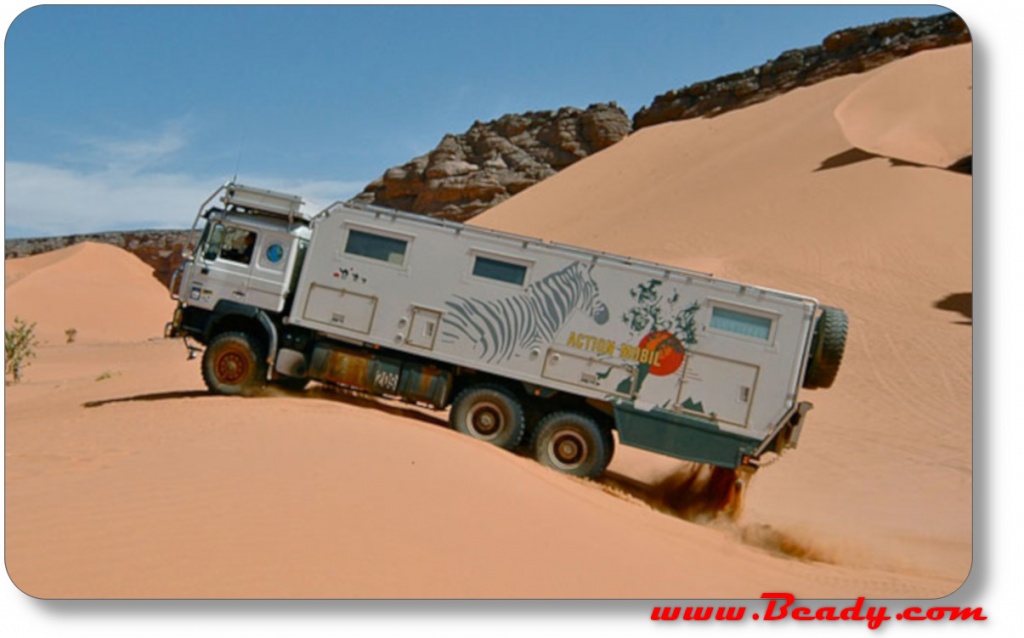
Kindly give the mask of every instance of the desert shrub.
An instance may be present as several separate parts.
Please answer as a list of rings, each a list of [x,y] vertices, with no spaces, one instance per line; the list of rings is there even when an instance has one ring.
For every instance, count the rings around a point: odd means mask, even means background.
[[[35,335],[35,322],[28,324],[19,317],[15,317],[12,329],[5,329],[5,375],[11,374],[13,383],[18,383],[21,379],[23,369],[29,365],[29,360],[35,356],[35,349],[37,342]]]
[[[66,343],[73,343],[77,335],[77,328],[69,328],[65,330]]]

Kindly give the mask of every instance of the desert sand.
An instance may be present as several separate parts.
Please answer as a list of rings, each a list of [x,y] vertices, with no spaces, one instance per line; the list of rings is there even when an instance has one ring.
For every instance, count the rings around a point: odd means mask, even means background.
[[[971,487],[971,177],[908,158],[940,138],[954,154],[970,150],[970,101],[943,93],[970,85],[970,45],[908,58],[868,73],[838,78],[720,117],[648,127],[487,212],[473,223],[711,272],[716,275],[811,295],[850,313],[851,339],[835,387],[801,395],[815,404],[798,447],[757,472],[739,520],[689,519],[660,507],[666,484],[689,467],[671,459],[621,447],[605,478],[594,482],[574,479],[446,429],[444,413],[316,388],[301,395],[274,393],[250,399],[210,396],[180,342],[160,338],[174,304],[137,258],[116,248],[87,244],[6,264],[6,325],[17,315],[35,323],[42,342],[21,384],[6,387],[6,566],[22,591],[43,598],[265,597],[336,598],[756,598],[766,591],[789,591],[803,598],[933,598],[954,592],[969,574],[972,552]],[[879,105],[879,88],[897,74],[947,108],[942,130],[917,131],[897,124],[914,105]],[[77,328],[75,343],[66,343],[65,329]]]

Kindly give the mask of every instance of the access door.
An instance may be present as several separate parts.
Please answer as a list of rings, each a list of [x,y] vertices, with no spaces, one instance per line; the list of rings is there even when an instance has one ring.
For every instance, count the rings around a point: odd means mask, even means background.
[[[747,428],[755,399],[760,368],[755,365],[699,353],[690,353],[687,357],[676,408],[724,423]]]
[[[442,313],[436,310],[414,306],[406,339],[406,343],[411,346],[428,350],[433,349]]]

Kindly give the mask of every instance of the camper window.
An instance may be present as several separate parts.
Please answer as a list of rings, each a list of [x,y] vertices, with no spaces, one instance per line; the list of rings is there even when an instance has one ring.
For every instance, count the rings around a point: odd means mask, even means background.
[[[772,319],[768,317],[755,315],[737,310],[716,306],[712,310],[710,326],[713,329],[765,342],[770,342],[772,333]]]
[[[472,274],[478,277],[482,277],[521,286],[525,282],[527,270],[526,266],[519,264],[511,263],[483,256],[476,256],[474,263]]]
[[[346,253],[373,259],[396,265],[403,265],[405,258],[408,242],[401,239],[374,234],[350,228],[345,249]]]

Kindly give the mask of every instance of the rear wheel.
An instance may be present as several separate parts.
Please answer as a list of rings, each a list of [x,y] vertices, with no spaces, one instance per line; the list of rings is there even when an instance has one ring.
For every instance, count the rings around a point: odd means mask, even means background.
[[[602,427],[588,415],[575,412],[556,412],[541,420],[536,429],[533,440],[534,455],[537,461],[543,465],[570,475],[593,479],[597,478],[603,473],[610,461],[614,450],[614,439],[609,431]]]
[[[477,439],[488,442],[507,450],[513,450],[521,441],[525,428],[525,420],[522,405],[512,392],[498,385],[481,385],[471,387],[461,392],[455,399],[450,415],[450,424],[455,430]]]
[[[208,388],[216,394],[231,395],[251,395],[261,389],[266,382],[267,366],[262,354],[262,349],[248,334],[237,332],[227,332],[216,336],[210,341],[203,355],[202,367],[204,380]]]

